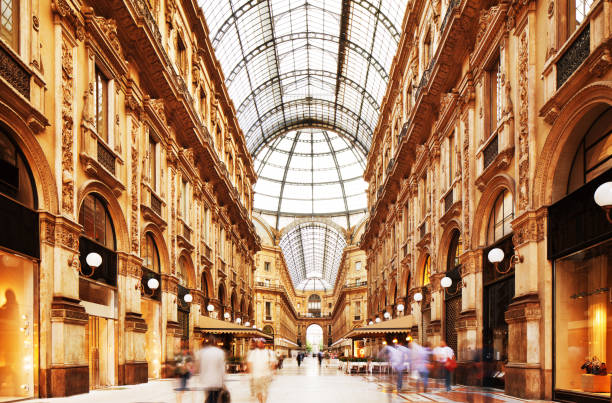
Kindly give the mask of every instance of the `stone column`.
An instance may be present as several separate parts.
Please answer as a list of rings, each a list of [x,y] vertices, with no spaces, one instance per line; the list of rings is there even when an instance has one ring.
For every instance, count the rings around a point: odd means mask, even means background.
[[[505,319],[508,324],[508,333],[509,340],[516,340],[516,343],[509,343],[508,350],[508,362],[506,366],[506,379],[505,388],[507,393],[516,396],[531,399],[540,399],[544,392],[542,388],[543,380],[546,376],[542,368],[541,333],[541,305],[538,287],[543,270],[533,269],[540,267],[539,262],[546,260],[546,246],[544,240],[544,222],[546,215],[546,208],[535,211],[529,211],[516,218],[512,223],[514,232],[513,241],[515,248],[515,296],[505,314]]]
[[[142,264],[141,259],[135,256],[129,256],[127,260],[127,271],[123,280],[125,284],[123,297],[125,309],[124,320],[123,318],[125,333],[123,338],[124,354],[124,361],[119,363],[119,384],[129,384],[146,383],[148,380],[148,364],[146,360],[146,354],[145,350],[147,325],[141,314],[141,293],[140,288],[142,272],[141,266]]]
[[[432,346],[437,346],[443,338],[442,331],[442,320],[444,300],[444,290],[440,284],[441,279],[445,276],[445,273],[437,273],[430,276],[431,286],[431,310],[430,333],[428,339]]]

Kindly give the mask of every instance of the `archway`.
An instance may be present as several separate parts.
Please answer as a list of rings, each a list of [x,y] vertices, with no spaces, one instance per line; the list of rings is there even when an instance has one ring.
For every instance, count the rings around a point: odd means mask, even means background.
[[[311,324],[306,331],[306,343],[307,349],[316,354],[323,348],[323,330],[321,326],[317,324]]]

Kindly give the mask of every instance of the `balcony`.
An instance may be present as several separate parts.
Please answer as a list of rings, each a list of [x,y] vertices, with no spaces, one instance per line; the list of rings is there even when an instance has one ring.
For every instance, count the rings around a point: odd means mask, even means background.
[[[178,221],[178,234],[177,238],[179,247],[184,248],[191,252],[195,249],[194,245],[191,242],[192,235],[192,231],[188,225],[180,218]]]
[[[493,161],[494,161],[498,154],[498,137],[496,134],[485,148],[484,147],[483,154],[483,165],[484,163],[483,170],[484,170],[490,166]]]
[[[167,227],[167,224],[163,217],[163,209],[164,203],[160,197],[151,189],[147,183],[143,182],[141,188],[141,210],[145,219],[155,223],[163,230]]]
[[[444,211],[445,213],[449,211],[453,204],[453,199],[454,201],[453,194],[453,190],[451,187],[451,189],[444,198]]]
[[[556,77],[557,81],[556,86],[558,90],[588,57],[590,53],[590,24],[586,24],[585,28],[580,33],[566,50],[556,63],[557,71]]]
[[[359,281],[361,282],[350,283],[343,286],[344,289],[352,289],[356,288],[365,287],[367,286],[367,281]]]
[[[118,153],[102,140],[96,132],[94,127],[89,123],[85,122],[82,126],[81,135],[81,148],[79,156],[83,168],[87,175],[100,180],[112,189],[114,194],[118,196],[125,190],[125,180],[123,170],[118,169],[118,165],[123,165],[123,161],[120,157]]]

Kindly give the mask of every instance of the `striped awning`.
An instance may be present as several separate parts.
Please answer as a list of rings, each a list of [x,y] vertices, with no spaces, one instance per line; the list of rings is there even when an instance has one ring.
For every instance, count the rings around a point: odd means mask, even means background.
[[[344,338],[348,338],[355,339],[359,338],[381,336],[388,333],[398,333],[409,332],[413,324],[413,319],[411,315],[408,315],[384,321],[371,325],[353,329],[344,336]]]
[[[201,317],[199,327],[203,333],[222,334],[232,334],[241,337],[259,337],[271,339],[271,336],[256,328],[248,327],[231,322],[212,318],[210,317]]]

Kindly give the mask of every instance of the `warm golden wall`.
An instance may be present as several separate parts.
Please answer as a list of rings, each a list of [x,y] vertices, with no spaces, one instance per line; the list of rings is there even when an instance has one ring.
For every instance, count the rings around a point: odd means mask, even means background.
[[[250,220],[255,172],[207,35],[204,18],[195,1],[159,0],[150,2],[142,0],[75,2],[69,0],[13,1],[15,6],[14,37],[3,37],[0,46],[3,68],[0,90],[0,122],[11,138],[21,148],[31,168],[38,195],[41,227],[40,300],[39,393],[43,397],[85,392],[89,389],[86,331],[89,316],[109,311],[117,329],[116,352],[116,384],[146,381],[148,354],[145,350],[147,318],[155,315],[141,309],[141,278],[146,235],[152,235],[159,253],[161,277],[159,356],[161,363],[172,360],[181,339],[187,337],[193,349],[201,337],[200,320],[210,302],[215,308],[214,316],[228,310],[234,318],[248,318],[254,299],[254,254],[261,247]],[[115,305],[103,309],[92,303],[80,303],[79,283],[89,282],[79,275],[79,238],[82,234],[79,212],[83,199],[94,192],[104,203],[113,223],[116,241],[117,287],[105,288]],[[193,296],[188,319],[188,335],[179,326],[177,315],[177,285],[185,286]],[[225,290],[221,301],[219,289]]]

